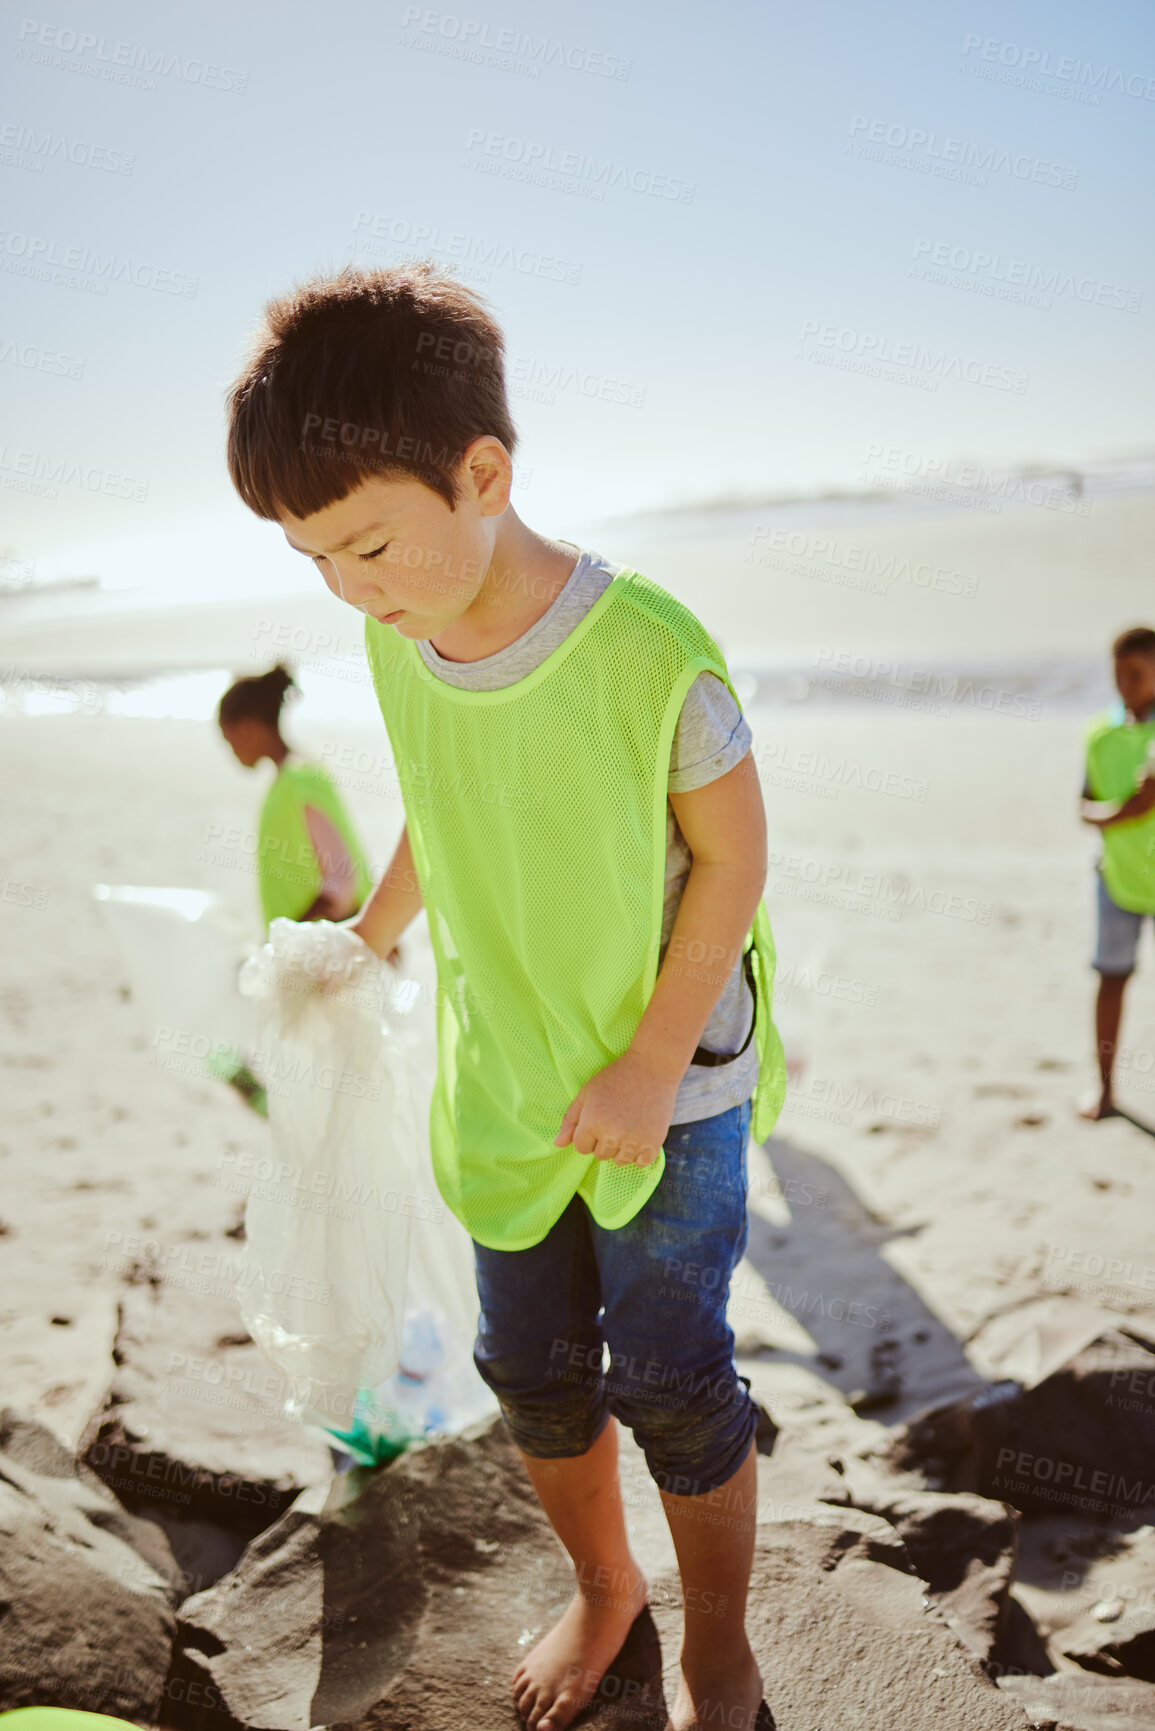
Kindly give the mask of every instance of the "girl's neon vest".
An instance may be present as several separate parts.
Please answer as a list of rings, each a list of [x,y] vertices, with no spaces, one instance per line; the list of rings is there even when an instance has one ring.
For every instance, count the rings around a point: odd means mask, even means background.
[[[329,819],[343,841],[354,868],[357,893],[362,904],[372,888],[372,879],[362,848],[337,788],[322,765],[290,758],[282,764],[265,797],[259,820],[257,866],[261,905],[266,928],[276,916],[298,920],[320,894],[324,878],[307,826],[305,807],[311,805]]]
[[[632,571],[619,574],[570,635],[529,675],[503,690],[476,692],[450,686],[427,670],[413,642],[371,618],[366,621],[367,653],[403,793],[409,838],[437,962],[439,1063],[429,1119],[435,1176],[445,1201],[475,1239],[490,1248],[519,1249],[540,1242],[578,1192],[600,1225],[619,1228],[635,1215],[660,1181],[666,1156],[645,1167],[617,1164],[552,1146],[566,1109],[591,1076],[626,1050],[653,989],[660,948],[666,842],[667,782],[673,735],[685,695],[699,671],[710,670],[732,689],[720,650],[691,613],[664,589]],[[761,1064],[751,1127],[758,1141],[769,1135],[783,1103],[786,1068],[770,1012],[775,956],[767,912],[761,903],[751,933],[757,989],[755,1040]]]

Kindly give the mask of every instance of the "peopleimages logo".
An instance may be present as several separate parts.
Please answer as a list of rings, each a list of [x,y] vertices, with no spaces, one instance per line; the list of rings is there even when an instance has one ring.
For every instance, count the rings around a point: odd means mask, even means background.
[[[403,29],[417,31],[436,42],[455,46],[461,57],[487,64],[505,65],[507,60],[529,62],[525,69],[530,76],[539,77],[542,66],[551,66],[624,81],[630,77],[632,61],[548,36],[534,37],[529,32],[510,27],[496,27],[489,22],[410,5],[405,8],[402,20]]]
[[[0,334],[0,363],[7,362],[25,369],[45,372],[58,376],[79,380],[83,378],[86,363],[83,359],[33,344],[19,342]]]
[[[89,492],[139,503],[147,502],[149,487],[148,481],[72,460],[33,451],[13,451],[0,444],[0,484],[9,489],[55,499],[60,486],[75,486]]]
[[[972,597],[977,593],[977,576],[887,553],[859,544],[841,542],[837,536],[820,535],[768,525],[756,525],[743,561],[806,576],[824,576],[853,588],[866,587],[875,593],[888,594],[892,583],[903,583],[929,591]]]
[[[580,151],[555,149],[554,145],[475,128],[469,132],[465,167],[554,186],[600,200],[609,186],[669,200],[693,203],[697,185],[640,166],[596,158]]]
[[[1017,179],[1072,190],[1077,186],[1079,171],[1059,163],[991,145],[980,145],[967,139],[944,135],[935,131],[856,115],[851,119],[849,153],[870,159],[948,178],[969,178],[975,185],[986,186],[989,174],[1004,174]]]
[[[70,138],[47,131],[39,134],[32,126],[10,121],[0,126],[0,159],[10,166],[26,167],[42,173],[46,161],[62,161],[107,172],[132,175],[136,159],[132,154],[107,146]]]
[[[1057,268],[1048,268],[978,248],[921,238],[914,245],[912,275],[921,280],[966,286],[977,292],[1049,308],[1051,295],[1134,313],[1140,311],[1142,290]]]
[[[583,265],[533,250],[508,240],[475,236],[461,231],[442,230],[436,226],[359,209],[355,214],[353,232],[355,245],[368,250],[383,250],[377,243],[385,243],[389,249],[400,249],[404,255],[428,252],[444,257],[460,268],[478,266],[477,280],[488,282],[492,268],[507,268],[521,274],[576,285],[580,282]]]
[[[16,58],[155,92],[159,77],[174,77],[181,81],[227,92],[244,93],[249,74],[191,56],[123,41],[113,42],[108,38],[65,26],[25,18],[19,27]]]
[[[1073,56],[1056,56],[1050,50],[968,33],[964,40],[964,65],[967,70],[977,70],[982,63],[1022,75],[1026,81],[1051,78],[1095,92],[1112,91],[1145,101],[1155,100],[1155,76],[1125,72],[1120,68],[1105,64],[1099,67]]]
[[[939,379],[952,379],[958,382],[1024,394],[1030,378],[1024,371],[913,341],[893,339],[889,335],[808,319],[801,328],[800,345],[794,352],[796,358],[820,361],[889,378],[893,374],[879,369],[892,368],[896,377],[902,373],[927,374],[923,387],[936,391]]]
[[[109,282],[125,283],[134,287],[195,299],[200,279],[173,272],[142,260],[110,253],[104,254],[80,245],[61,245],[47,237],[0,229],[0,268],[7,272],[60,282],[64,286],[81,287],[102,295],[107,294]]]

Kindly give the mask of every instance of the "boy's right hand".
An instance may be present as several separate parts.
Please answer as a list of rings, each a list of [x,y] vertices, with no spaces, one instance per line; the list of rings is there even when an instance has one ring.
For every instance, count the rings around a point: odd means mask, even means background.
[[[572,1146],[577,1153],[620,1164],[649,1165],[656,1160],[668,1132],[679,1083],[654,1070],[629,1049],[623,1055],[598,1071],[580,1091],[566,1111],[554,1145],[559,1147]]]

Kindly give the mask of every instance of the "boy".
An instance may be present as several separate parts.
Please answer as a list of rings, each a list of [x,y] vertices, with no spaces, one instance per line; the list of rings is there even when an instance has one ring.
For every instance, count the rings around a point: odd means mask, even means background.
[[[1096,1008],[1096,1031],[1100,1077],[1099,1091],[1080,1108],[1082,1115],[1095,1121],[1117,1115],[1111,1092],[1125,986],[1134,968],[1143,915],[1155,914],[1155,694],[1155,629],[1137,626],[1122,633],[1113,644],[1115,683],[1121,700],[1089,725],[1086,746],[1086,773],[1081,810],[1082,819],[1102,831],[1103,849],[1097,868],[1097,940],[1093,966],[1100,976]]]
[[[352,927],[382,957],[424,904],[439,972],[438,1073],[429,1121],[437,1184],[473,1240],[481,1310],[475,1356],[576,1575],[572,1603],[514,1673],[515,1705],[531,1731],[560,1731],[592,1697],[646,1601],[646,1584],[628,1546],[617,1472],[616,1416],[632,1428],[659,1485],[679,1560],[686,1614],[681,1679],[669,1726],[754,1726],[763,1685],[743,1627],[754,1536],[756,1408],[734,1368],[725,1311],[728,1282],[746,1244],[746,1136],[768,1136],[781,1105],[785,1069],[769,1009],[775,955],[761,894],[766,865],[765,820],[749,740],[720,652],[693,615],[652,582],[523,525],[509,501],[516,435],[505,398],[502,334],[477,297],[451,277],[417,264],[317,281],[272,305],[258,349],[230,394],[229,470],[242,499],[317,563],[332,590],[366,613],[366,647],[402,790],[407,821],[389,869]]]

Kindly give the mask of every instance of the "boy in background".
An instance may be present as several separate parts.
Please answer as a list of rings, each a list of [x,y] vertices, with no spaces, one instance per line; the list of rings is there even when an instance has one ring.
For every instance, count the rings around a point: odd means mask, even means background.
[[[1144,915],[1155,915],[1155,630],[1144,626],[1125,630],[1112,645],[1118,702],[1089,725],[1086,743],[1086,772],[1081,809],[1083,821],[1101,830],[1103,845],[1097,868],[1097,938],[1093,966],[1100,976],[1096,1007],[1096,1034],[1100,1079],[1099,1091],[1079,1109],[1084,1117],[1097,1121],[1117,1114],[1111,1091],[1125,988],[1134,967]]]
[[[765,820],[749,734],[718,647],[688,609],[650,580],[523,524],[509,501],[516,439],[505,393],[502,333],[478,298],[451,276],[417,264],[315,281],[269,307],[258,347],[230,395],[229,467],[240,497],[316,564],[333,592],[366,614],[366,648],[404,799],[406,822],[391,864],[352,928],[382,957],[424,904],[438,968],[438,1072],[429,1119],[434,1169],[443,1198],[472,1235],[481,1306],[474,1361],[495,1395],[540,1501],[575,1568],[571,1604],[514,1672],[514,1702],[530,1731],[561,1731],[592,1697],[646,1603],[647,1585],[629,1547],[618,1476],[616,1418],[631,1427],[660,1490],[680,1565],[685,1624],[672,1731],[718,1724],[753,1731],[763,1683],[744,1629],[756,1510],[755,1404],[735,1369],[726,1306],[730,1277],[746,1246],[746,1140],[768,1136],[782,1103],[786,1075],[769,1008],[775,952],[761,895],[766,866]]]

